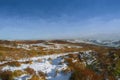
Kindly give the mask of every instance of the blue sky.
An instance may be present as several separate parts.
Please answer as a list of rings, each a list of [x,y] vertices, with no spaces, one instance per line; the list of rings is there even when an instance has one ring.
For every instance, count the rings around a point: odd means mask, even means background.
[[[101,38],[112,39],[120,39],[120,0],[0,0],[0,39],[57,39],[76,38],[96,38],[103,39]]]

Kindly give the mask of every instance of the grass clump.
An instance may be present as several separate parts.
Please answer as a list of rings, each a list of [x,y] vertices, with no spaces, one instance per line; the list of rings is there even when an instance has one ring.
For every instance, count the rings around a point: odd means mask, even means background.
[[[20,67],[21,66],[20,62],[16,61],[11,61],[13,62],[8,62],[7,65],[14,67]]]
[[[35,70],[29,67],[28,67],[25,69],[23,70],[25,71],[29,74],[31,75],[37,73],[34,71]]]
[[[45,76],[46,76],[43,72],[39,71],[38,71],[36,75],[36,73],[32,75],[31,79],[28,80],[46,80]]]
[[[42,80],[47,80],[45,78],[46,74],[40,71],[38,71],[38,74],[41,79]]]
[[[1,71],[0,74],[0,79],[3,80],[13,80],[14,78],[13,72],[11,71]]]
[[[20,75],[24,74],[24,72],[20,70],[15,70],[13,73],[14,76],[17,77],[22,76]]]

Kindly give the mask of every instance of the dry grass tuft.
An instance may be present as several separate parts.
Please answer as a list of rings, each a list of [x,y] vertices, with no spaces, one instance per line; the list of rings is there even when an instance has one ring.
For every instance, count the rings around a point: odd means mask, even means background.
[[[29,67],[25,68],[27,69],[24,69],[27,73],[31,75],[36,73],[36,71],[33,71],[35,70]]]
[[[17,61],[14,61],[6,63],[8,65],[13,67],[17,67],[21,66],[21,63]]]
[[[0,78],[3,80],[13,80],[14,78],[13,72],[11,71],[0,71]]]
[[[44,80],[45,80],[45,78],[46,74],[40,71],[38,71],[38,73],[39,77],[40,77]]]
[[[13,73],[14,76],[17,77],[18,77],[25,73],[26,72],[24,72],[20,70],[15,70]]]

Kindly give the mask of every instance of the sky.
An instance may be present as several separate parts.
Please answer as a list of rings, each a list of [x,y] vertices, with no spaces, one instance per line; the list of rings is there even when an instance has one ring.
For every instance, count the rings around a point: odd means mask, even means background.
[[[0,39],[13,40],[19,40],[38,39],[62,39],[81,38],[86,38],[105,39],[120,39],[120,0],[0,0]]]

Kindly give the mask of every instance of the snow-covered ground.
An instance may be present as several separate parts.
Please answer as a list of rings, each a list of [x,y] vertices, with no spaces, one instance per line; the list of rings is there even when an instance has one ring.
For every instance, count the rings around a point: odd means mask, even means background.
[[[6,71],[6,70],[10,71],[14,71],[13,72],[17,70],[23,71],[27,68],[29,67],[29,68],[33,69],[36,73],[37,75],[39,71],[45,73],[46,75],[46,80],[69,80],[70,76],[71,76],[72,72],[68,71],[67,73],[63,71],[67,69],[68,69],[68,65],[67,64],[69,63],[65,62],[65,58],[68,58],[67,54],[68,55],[69,55],[69,58],[71,58],[69,54],[73,54],[77,54],[77,56],[79,55],[81,60],[83,61],[83,65],[84,63],[86,67],[86,65],[95,64],[92,62],[96,62],[98,56],[95,54],[97,53],[91,50],[87,50],[89,51],[73,52],[65,53],[57,54],[47,55],[36,57],[28,58],[28,59],[26,58],[18,60],[6,61],[0,62],[0,64],[4,64],[8,62],[17,61],[21,63],[21,65],[19,67],[6,65],[2,68],[2,71]],[[15,78],[15,80],[29,80],[32,76],[32,75],[25,73],[20,76]],[[79,61],[79,60],[72,58],[72,62],[75,63],[78,61]],[[31,61],[33,62],[26,64],[22,62],[25,62],[26,61]]]
[[[46,75],[47,73],[46,79],[49,80],[69,80],[71,74],[70,72],[66,74],[63,72],[62,71],[66,69],[68,67],[66,63],[64,62],[64,58],[63,58],[64,56],[72,53],[72,54],[75,54],[79,52],[71,52],[71,53],[57,54],[42,56],[38,57],[34,57],[27,60],[28,59],[24,59],[18,60],[18,62],[22,62],[30,60],[32,60],[32,64],[22,64],[21,66],[17,67],[8,66],[8,65],[2,68],[4,69],[2,69],[3,71],[7,70],[12,71],[19,70],[23,70],[29,67],[30,68],[34,69],[36,72],[37,73],[39,71],[41,71],[45,73]],[[25,80],[31,77],[31,75],[23,74],[23,75],[16,78],[14,79],[17,80]],[[40,60],[42,61],[37,61]],[[57,71],[58,73],[55,72]],[[61,63],[63,64],[60,64]]]
[[[57,50],[67,48],[82,48],[82,46],[71,45],[69,44],[64,44],[52,43],[48,41],[47,40],[45,44],[43,41],[43,43],[29,44],[16,44],[15,46],[13,45],[12,45],[8,44],[10,45],[5,45],[5,44],[1,46],[12,48],[19,48],[17,49],[21,48],[27,50],[32,50],[30,49],[38,50],[38,48],[40,48],[44,50],[48,50],[52,49],[53,50]]]
[[[7,61],[4,61],[0,62],[0,65],[7,64],[9,62],[17,61],[21,63],[22,64],[18,67],[6,65],[1,69],[4,71],[8,70],[11,71],[15,72],[13,71],[17,70],[24,71],[24,69],[28,68],[28,67],[32,69],[36,72],[37,75],[39,71],[45,73],[46,75],[46,79],[49,80],[69,80],[70,76],[71,76],[71,72],[64,73],[64,69],[65,71],[68,67],[68,66],[63,57],[64,57],[69,54],[78,54],[78,52],[70,52],[68,53],[63,53],[48,55],[36,57],[29,58],[25,58],[18,60],[14,60],[8,57],[7,56]],[[66,48],[83,48],[85,47],[70,44],[64,43],[66,44],[50,43],[51,42],[46,43],[42,42],[44,43],[30,44],[19,44],[16,46],[7,45],[3,45],[4,47],[21,48],[27,50],[35,49],[36,51],[39,48],[45,50],[52,50],[50,49],[54,50],[61,49],[68,47]],[[68,42],[75,43],[82,43],[93,44],[107,46],[116,47],[120,47],[120,41],[109,41],[93,40],[67,40]],[[95,56],[94,52],[92,53],[89,52],[93,52],[90,50],[88,51],[84,51],[84,54],[80,54],[81,59],[87,58],[85,59],[87,59],[84,63],[84,64],[88,64],[89,65],[93,63],[93,62],[97,60],[96,56]],[[20,76],[15,78],[15,80],[27,80],[31,78],[33,76],[31,75],[26,73]],[[27,63],[29,64],[22,63],[27,61],[32,61],[32,63]],[[73,63],[77,62],[78,61],[73,59]]]
[[[75,43],[83,43],[92,44],[104,46],[112,47],[116,47],[116,48],[120,47],[120,40],[86,40],[88,39],[84,40],[77,39],[75,40],[67,40],[68,42]]]

